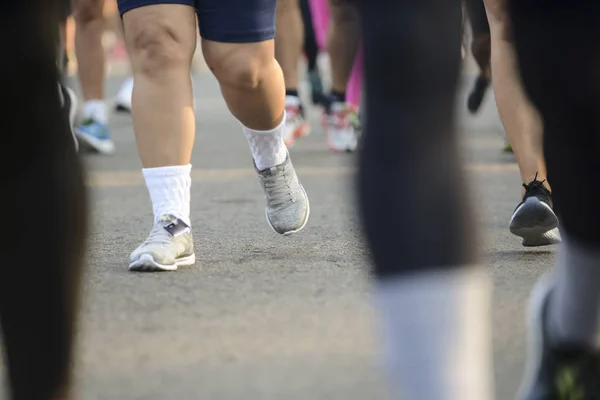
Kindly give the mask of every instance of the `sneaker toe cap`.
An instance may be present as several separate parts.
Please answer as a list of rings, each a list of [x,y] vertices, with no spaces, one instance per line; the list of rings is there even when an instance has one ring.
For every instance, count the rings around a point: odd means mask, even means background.
[[[132,263],[138,260],[144,256],[150,256],[157,263],[165,265],[173,264],[175,263],[175,259],[174,255],[170,252],[161,251],[157,249],[149,249],[138,249],[131,254],[130,259]]]
[[[280,209],[267,209],[267,216],[270,224],[275,231],[280,234],[284,234],[296,231],[302,228],[305,224],[307,220],[309,211],[307,201],[303,199],[303,200],[294,203],[287,207]]]

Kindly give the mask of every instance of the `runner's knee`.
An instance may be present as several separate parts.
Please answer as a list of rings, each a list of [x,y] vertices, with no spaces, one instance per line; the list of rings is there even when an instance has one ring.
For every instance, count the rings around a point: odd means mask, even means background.
[[[268,41],[256,43],[235,44],[231,43],[221,43],[205,41],[203,44],[203,50],[205,59],[209,67],[219,81],[221,85],[239,87],[237,88],[252,90],[258,87],[267,79],[272,70],[271,64],[276,62],[274,58],[273,45],[273,41]]]
[[[195,23],[193,16],[193,9],[189,9],[192,17],[187,20],[179,18],[167,18],[159,12],[150,10],[154,7],[146,7],[133,10],[124,15],[125,29],[129,50],[134,72],[152,76],[160,76],[175,69],[180,69],[188,75],[195,47]]]

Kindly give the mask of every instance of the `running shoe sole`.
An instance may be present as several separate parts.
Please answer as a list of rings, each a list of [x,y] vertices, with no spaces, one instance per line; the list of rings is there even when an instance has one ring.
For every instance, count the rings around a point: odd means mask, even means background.
[[[183,257],[177,259],[175,263],[166,265],[165,264],[161,264],[155,261],[151,254],[142,254],[140,258],[130,263],[129,267],[129,271],[136,272],[150,272],[173,271],[177,270],[181,266],[189,266],[195,264],[195,254]]]
[[[534,197],[530,197],[514,211],[510,224],[510,232],[522,238],[522,245],[528,247],[548,245],[556,244],[560,242],[560,238],[558,230],[558,221],[556,216],[549,205]]]
[[[336,153],[351,153],[355,152],[358,146],[358,143],[350,143],[343,146],[335,146],[332,141],[328,138],[328,146],[330,151]]]
[[[343,148],[338,148],[334,146],[329,143],[328,146],[331,152],[338,153],[353,153],[356,151],[356,147],[352,146],[347,146]]]

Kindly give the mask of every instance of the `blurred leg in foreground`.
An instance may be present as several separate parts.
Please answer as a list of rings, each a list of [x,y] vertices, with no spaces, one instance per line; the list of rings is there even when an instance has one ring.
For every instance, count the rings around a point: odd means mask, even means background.
[[[386,365],[396,398],[408,400],[490,400],[493,394],[489,318],[491,287],[487,273],[477,266],[475,231],[462,172],[453,113],[456,89],[461,62],[461,3],[443,0],[365,0],[360,4],[363,21],[367,120],[358,178],[360,206],[366,237],[373,255],[376,276],[375,295],[381,319]]]
[[[52,0],[23,0],[7,2],[0,13],[0,35],[5,38],[4,50],[12,59],[0,65],[0,79],[4,94],[10,100],[1,108],[4,127],[1,148],[19,151],[19,162],[10,161],[10,157],[3,157],[0,163],[2,170],[11,172],[4,175],[3,207],[5,211],[3,222],[5,233],[3,241],[0,286],[0,323],[12,400],[43,400],[68,399],[71,370],[72,348],[79,292],[80,268],[83,256],[86,221],[86,202],[82,172],[74,147],[67,114],[60,106],[64,96],[57,88],[56,46],[58,41],[59,8],[65,4]],[[36,103],[32,108],[32,98]]]
[[[600,399],[600,360],[598,344],[598,313],[600,309],[600,232],[597,228],[600,223],[600,211],[597,200],[600,195],[600,120],[598,113],[600,106],[600,71],[598,67],[598,55],[600,51],[600,3],[583,0],[510,0],[508,4],[513,27],[515,46],[525,91],[542,117],[544,129],[544,155],[553,189],[556,212],[561,223],[562,244],[558,253],[554,275],[540,280],[533,292],[530,304],[528,365],[518,400],[568,399],[591,400]]]

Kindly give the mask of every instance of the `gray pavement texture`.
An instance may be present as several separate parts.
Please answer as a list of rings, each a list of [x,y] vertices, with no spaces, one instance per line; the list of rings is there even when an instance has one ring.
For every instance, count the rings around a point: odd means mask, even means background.
[[[298,142],[290,153],[311,201],[311,220],[304,231],[292,237],[278,237],[265,223],[263,197],[243,134],[221,100],[216,81],[203,71],[194,78],[197,107],[197,139],[193,156],[192,219],[198,265],[172,273],[136,274],[127,272],[128,256],[150,230],[151,208],[143,182],[129,115],[114,115],[111,122],[118,152],[112,157],[85,155],[92,193],[93,231],[91,235],[76,375],[79,400],[188,399],[232,400],[237,399],[387,399],[378,364],[376,318],[370,304],[366,250],[361,242],[351,187],[354,156],[328,153],[316,111],[310,114],[314,134]],[[493,328],[498,399],[511,399],[516,391],[524,363],[524,312],[529,291],[536,278],[553,263],[555,247],[526,249],[508,231],[509,218],[520,197],[520,180],[513,156],[500,153],[503,144],[490,91],[482,112],[476,117],[467,116],[462,92],[458,111],[465,158],[481,228],[482,260],[494,278]],[[108,79],[108,94],[114,95],[122,78],[113,76]]]

